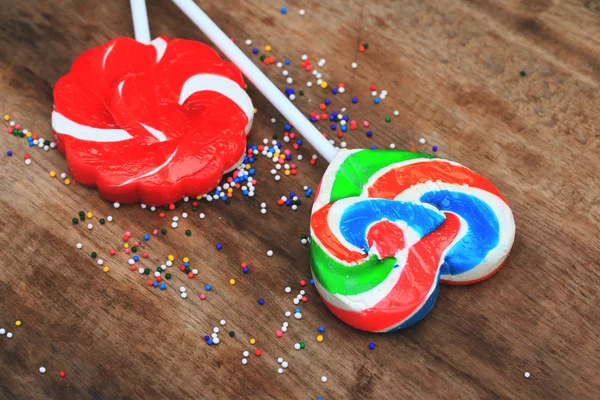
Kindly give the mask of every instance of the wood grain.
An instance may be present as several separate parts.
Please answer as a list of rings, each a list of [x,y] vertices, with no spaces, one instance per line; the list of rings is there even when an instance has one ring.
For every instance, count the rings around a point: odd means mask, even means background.
[[[300,54],[309,54],[314,63],[325,57],[324,77],[331,83],[345,82],[348,92],[333,99],[332,110],[347,105],[352,94],[361,99],[350,111],[353,119],[370,119],[375,136],[369,140],[360,129],[346,136],[349,147],[396,144],[398,148],[439,146],[439,155],[459,161],[487,176],[502,192],[513,206],[518,232],[512,255],[502,271],[487,282],[469,287],[443,287],[435,309],[421,324],[397,334],[375,335],[356,331],[337,321],[325,308],[311,286],[302,321],[291,320],[289,332],[280,340],[274,334],[293,305],[283,289],[309,277],[308,250],[300,244],[299,235],[308,231],[310,208],[307,200],[296,212],[275,205],[276,199],[306,185],[315,188],[326,164],[307,165],[312,151],[305,145],[299,175],[274,182],[269,173],[272,164],[264,158],[255,163],[260,184],[255,199],[235,197],[231,204],[201,203],[204,221],[187,204],[166,216],[191,213],[178,229],[145,244],[151,256],[140,264],[155,268],[171,253],[179,259],[188,255],[200,273],[192,282],[177,272],[165,293],[147,286],[143,277],[129,270],[125,253],[110,258],[107,249],[121,245],[121,234],[128,229],[137,238],[154,228],[168,227],[171,220],[130,205],[116,210],[93,190],[48,178],[48,170],[66,171],[65,159],[57,152],[32,151],[33,165],[24,166],[25,140],[0,134],[0,240],[0,325],[14,332],[14,338],[0,337],[0,399],[231,398],[325,399],[438,398],[594,399],[600,391],[599,285],[600,281],[600,3],[596,0],[497,0],[263,1],[257,2],[197,0],[212,18],[241,44],[248,37],[261,48],[270,43],[277,59],[292,58],[291,72],[298,90],[309,77],[298,65]],[[132,36],[128,1],[68,1],[0,0],[0,109],[42,136],[51,136],[52,87],[79,53],[117,36]],[[168,0],[150,0],[148,6],[153,34],[206,40]],[[249,141],[257,143],[282,127],[269,121],[277,112],[251,87],[249,91],[259,111]],[[99,216],[114,215],[115,222],[89,230],[69,221],[82,209]],[[236,338],[224,337],[219,347],[208,347],[202,337],[224,318]],[[314,87],[296,101],[302,112],[312,112],[329,92]],[[388,99],[375,107],[370,100],[370,83],[389,91]],[[95,249],[112,269],[105,275],[88,254]],[[260,65],[282,89],[286,82],[276,67]],[[240,364],[243,350],[263,349],[263,357],[250,356],[248,366]],[[278,375],[276,357],[284,357],[290,365],[283,375]],[[198,298],[206,282],[214,285],[205,302]],[[326,327],[324,343],[315,342],[319,323]],[[191,296],[184,302],[175,292],[184,284]],[[387,125],[383,118],[397,108],[401,114]],[[252,272],[243,276],[239,263],[248,262]],[[300,339],[308,345],[300,352],[291,347]],[[270,212],[262,217],[259,204],[267,201]],[[357,46],[368,41],[368,53],[358,54]],[[284,4],[290,11],[285,17],[278,11]],[[225,245],[221,253],[214,249],[216,241]],[[369,341],[378,344],[374,352],[367,349]],[[428,139],[428,145],[418,145],[420,136]],[[255,301],[261,296],[267,303],[261,307]],[[257,346],[247,344],[250,337],[257,338]],[[44,376],[37,371],[42,364],[48,371]]]

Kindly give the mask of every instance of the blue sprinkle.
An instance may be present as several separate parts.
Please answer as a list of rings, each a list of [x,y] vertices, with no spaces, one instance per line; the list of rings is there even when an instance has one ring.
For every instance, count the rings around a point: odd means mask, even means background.
[[[311,122],[316,122],[317,121],[316,118],[311,116],[310,119]]]
[[[182,264],[186,267],[189,267],[189,262],[185,262]]]
[[[295,313],[300,313],[301,312],[300,308],[296,308],[295,311]]]
[[[206,284],[205,286],[205,290],[208,291],[210,291],[212,287],[210,284]]]
[[[205,342],[206,341],[210,340],[210,336],[206,335],[204,337]]]
[[[313,285],[314,285],[314,279],[310,279],[310,284]]]
[[[290,194],[290,197],[292,197],[296,196],[295,192],[290,192],[289,196]]]
[[[7,151],[7,156],[12,156],[13,155],[12,151],[8,150],[10,151]]]
[[[292,94],[294,94],[294,89],[292,88],[286,88],[285,90],[287,95],[290,96]]]
[[[284,126],[284,129],[287,131],[291,130],[291,125],[286,123]]]
[[[288,199],[288,200],[285,201],[285,205],[287,206],[291,206],[292,205],[292,201]]]
[[[213,344],[213,340],[211,339],[210,339],[207,341],[208,345],[212,345]]]
[[[148,240],[150,239],[150,236],[147,234],[146,233],[143,237],[143,239],[147,241]]]
[[[302,139],[298,139],[296,143],[299,145],[302,145],[303,144],[303,140]]]
[[[359,100],[355,97],[351,97],[353,98],[351,100],[353,104],[356,104],[358,101]]]
[[[286,65],[290,65],[291,64],[291,60],[287,59],[286,58],[285,63]]]
[[[133,257],[134,261],[137,261],[135,262],[139,261],[139,256],[136,255]]]
[[[343,125],[342,127],[341,125],[341,130],[342,132],[346,132],[348,129],[349,128],[345,125]]]
[[[343,117],[344,122],[345,121],[348,121],[349,119],[349,118],[347,115]]]
[[[285,156],[286,160],[291,160],[292,159],[292,155],[290,154],[288,154]]]
[[[335,117],[339,114],[335,111],[334,111],[330,114],[334,117]]]
[[[252,51],[253,54],[257,54],[259,51],[259,49],[257,48],[253,48]]]
[[[217,243],[216,245],[216,249],[219,250],[221,250],[223,246],[221,245],[223,244]]]
[[[255,170],[256,169],[252,168],[248,170],[248,174],[250,175],[254,175],[255,174]]]
[[[159,285],[157,281],[154,281],[153,283],[153,287],[158,287]]]
[[[322,397],[318,397],[317,400],[323,400],[323,398]]]
[[[335,124],[331,124],[331,130],[336,130],[337,129],[337,125]]]
[[[438,149],[438,147],[434,145],[432,148],[432,149],[435,153]]]
[[[167,286],[165,283],[161,283],[163,284],[160,284],[159,288],[161,289],[159,290],[166,290]]]
[[[321,326],[318,327],[319,332],[322,333],[325,331],[325,327],[321,325]]]
[[[367,131],[366,134],[367,137],[372,137],[373,134],[372,131]]]
[[[368,347],[372,350],[375,349],[376,345],[373,343],[369,343]]]
[[[249,192],[248,190],[243,190],[242,192],[244,196],[248,196]]]
[[[264,305],[264,299],[260,298],[258,300],[258,304],[260,305]]]
[[[372,145],[374,146],[370,146],[372,147],[370,148],[374,150],[378,148],[377,147],[376,145]]]
[[[373,101],[376,105],[377,104],[380,102],[380,98],[376,97],[373,99]]]
[[[331,89],[332,94],[337,94],[337,91],[338,89],[334,87],[334,88]]]
[[[282,14],[286,14],[287,12],[287,8],[283,7],[282,9],[281,7],[281,12]]]
[[[249,272],[249,268],[248,267],[244,267],[242,271],[244,272],[242,273],[248,273]]]
[[[324,102],[325,105],[329,105],[331,103],[330,99],[325,99]]]

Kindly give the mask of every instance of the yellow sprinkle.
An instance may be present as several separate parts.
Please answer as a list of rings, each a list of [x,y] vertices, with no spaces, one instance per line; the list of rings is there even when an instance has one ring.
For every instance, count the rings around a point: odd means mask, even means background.
[[[15,323],[15,325],[18,326],[16,327],[21,326],[22,322],[19,320],[18,319]]]
[[[233,278],[229,280],[230,285],[235,285],[236,282],[235,279],[233,279]]]
[[[234,190],[230,187],[227,191],[228,193],[232,193],[233,191]]]
[[[27,132],[26,137],[31,137],[32,135],[32,133],[31,132]]]
[[[272,48],[270,45],[266,45],[265,47],[265,51],[269,52],[270,50],[271,52]]]
[[[8,121],[10,118],[11,117],[7,114],[5,114],[3,118],[4,118],[5,121]]]
[[[316,339],[317,339],[317,343],[318,341],[319,343],[323,341],[323,337],[322,335],[318,335]]]
[[[92,212],[88,212],[86,215],[87,218],[90,219],[93,217],[93,213]]]
[[[175,259],[173,255],[169,254],[167,258],[168,258],[169,261],[174,261],[174,259]]]
[[[103,268],[103,272],[108,273],[110,270],[110,268],[106,266]]]
[[[279,154],[281,153],[277,152],[272,155],[276,158],[277,158],[281,155]]]
[[[327,88],[328,85],[326,81],[324,81],[319,85],[323,88]]]
[[[124,243],[123,246],[125,248],[129,248],[129,244],[128,243]]]
[[[246,170],[249,170],[251,167],[250,163],[249,165],[248,163],[245,167]]]
[[[256,342],[257,341],[253,338],[251,338],[249,342],[251,345],[254,345]]]
[[[258,112],[257,108],[254,108],[254,113],[257,113]]]
[[[280,154],[279,157],[281,159],[285,159],[285,154]]]
[[[288,176],[291,174],[291,171],[289,170],[285,170],[284,173],[287,177]]]
[[[198,195],[200,196],[196,196],[197,201],[198,200],[201,200],[202,199],[202,195]]]
[[[56,176],[56,172],[54,171],[50,171],[49,173],[50,177],[54,177]]]
[[[64,184],[66,185],[70,185],[71,181],[69,178],[67,178],[64,180]]]
[[[183,262],[189,262],[189,258],[188,257],[184,257],[183,260]]]

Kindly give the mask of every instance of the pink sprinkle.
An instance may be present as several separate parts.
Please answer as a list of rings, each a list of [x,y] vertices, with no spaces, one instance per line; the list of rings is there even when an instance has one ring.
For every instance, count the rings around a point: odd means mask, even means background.
[[[137,240],[135,243],[134,241],[134,246],[139,246],[139,242]]]
[[[142,255],[145,259],[146,258],[149,256],[148,252],[143,252]]]
[[[154,229],[153,231],[153,235],[157,235],[158,233],[158,229]]]
[[[296,164],[292,163],[291,165],[290,163],[290,168],[292,169],[296,169]]]
[[[287,155],[291,154],[291,151],[289,149],[285,149],[284,152],[285,155]]]
[[[21,125],[20,124],[16,124],[15,127],[16,129],[20,130],[21,129]]]
[[[350,123],[352,125],[356,125],[357,124],[356,120],[351,120]]]
[[[130,253],[130,249],[128,248],[126,248],[125,251],[126,254],[129,254]]]
[[[365,127],[369,127],[370,125],[370,124],[366,119],[363,123],[364,128]]]
[[[125,236],[131,236],[131,232],[127,231],[125,232]]]
[[[254,185],[258,182],[255,180],[256,179],[252,180],[253,185]]]
[[[12,133],[13,129],[12,127],[7,127],[7,133]]]
[[[284,159],[281,159],[281,157],[278,161],[279,164],[284,164]]]
[[[276,335],[279,339],[280,338],[283,336],[283,332],[282,330],[278,330],[277,332],[276,330]]]
[[[200,298],[201,300],[205,300],[206,298],[206,296],[203,292],[201,295],[200,293]]]
[[[111,255],[115,255],[116,254],[116,250],[114,249],[110,249],[110,253]]]

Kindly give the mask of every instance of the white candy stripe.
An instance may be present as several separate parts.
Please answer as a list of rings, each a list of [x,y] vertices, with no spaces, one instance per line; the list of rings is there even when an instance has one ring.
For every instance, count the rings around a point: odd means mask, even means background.
[[[150,133],[155,137],[161,142],[163,142],[167,140],[167,139],[164,133],[156,129],[144,124],[140,122],[140,126],[141,125]]]
[[[161,170],[170,163],[170,162],[176,154],[177,152],[177,148],[169,157],[165,162],[156,168],[144,174],[137,177],[132,178],[118,185],[119,186],[127,185],[128,184],[139,179],[155,174]]]
[[[108,56],[113,49],[116,44],[117,43],[113,43],[107,50],[103,58],[102,67],[102,69],[104,69],[106,62]]]
[[[151,45],[155,48],[157,53],[156,62],[157,63],[161,60],[166,50],[167,46],[167,42],[164,40],[160,38],[156,38],[150,42],[150,46]]]
[[[248,121],[246,128],[246,134],[248,134],[251,127],[254,113],[254,108],[250,99],[245,90],[240,87],[237,83],[228,78],[219,75],[211,74],[197,74],[187,79],[181,90],[179,104],[183,104],[192,94],[203,91],[213,91],[221,94],[229,98],[240,107],[247,117]]]
[[[131,139],[133,138],[127,131],[120,129],[110,129],[89,127],[70,120],[61,114],[53,110],[52,117],[52,124],[53,130],[57,133],[76,138],[84,141],[107,142],[117,142]]]

